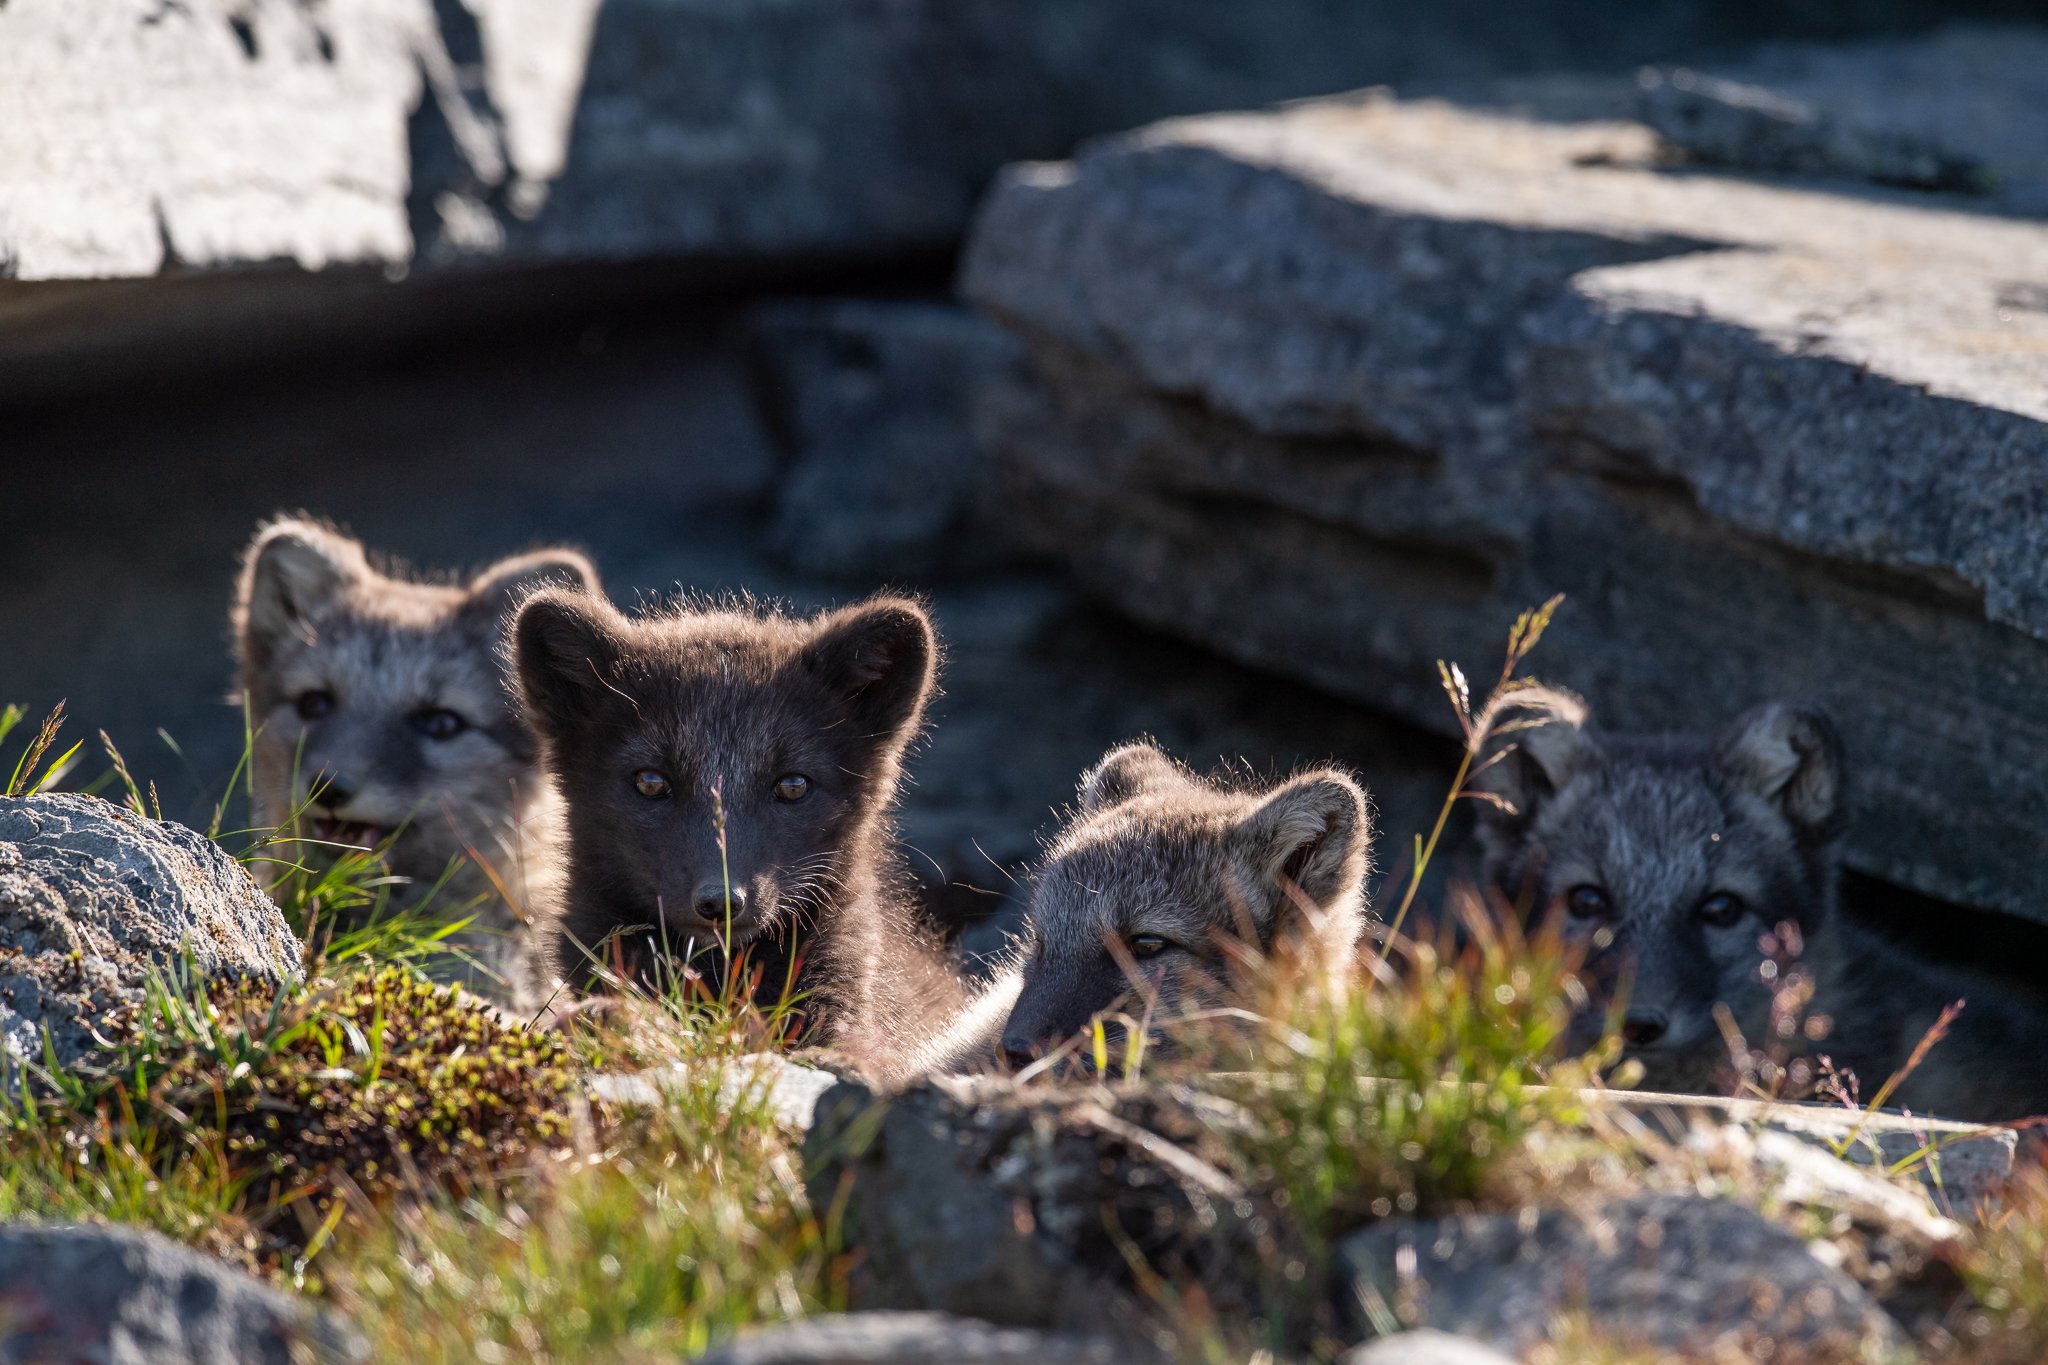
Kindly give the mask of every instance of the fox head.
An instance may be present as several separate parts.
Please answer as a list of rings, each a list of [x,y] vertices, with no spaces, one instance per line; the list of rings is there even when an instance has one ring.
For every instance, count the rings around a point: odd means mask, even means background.
[[[245,554],[231,617],[241,679],[254,729],[252,776],[259,822],[280,825],[301,809],[317,838],[374,847],[387,839],[394,872],[430,885],[467,846],[483,850],[500,835],[516,805],[515,788],[530,775],[536,746],[504,691],[498,644],[506,617],[523,594],[546,581],[596,585],[595,569],[573,550],[548,550],[506,559],[465,581],[431,582],[384,573],[372,565],[360,542],[315,521],[286,517],[263,526]]]
[[[1556,924],[1566,945],[1584,953],[1590,998],[1572,1038],[1583,1047],[1595,1042],[1618,992],[1627,991],[1621,1041],[1653,1089],[1709,1089],[1730,1058],[1714,1009],[1723,1005],[1751,1043],[1764,1041],[1784,964],[1762,965],[1799,944],[1808,953],[1823,945],[1834,915],[1836,842],[1844,815],[1842,750],[1829,717],[1811,707],[1776,701],[1747,712],[1719,735],[1615,736],[1590,733],[1582,711],[1509,736],[1475,784],[1491,798],[1482,807],[1479,832],[1487,881],[1531,919]]]
[[[808,932],[875,873],[876,849],[897,789],[904,752],[919,731],[935,682],[939,646],[927,615],[915,601],[887,596],[804,620],[746,608],[674,611],[631,620],[592,594],[550,590],[525,603],[510,634],[520,695],[543,741],[545,766],[565,802],[572,886],[556,966],[576,979],[591,980],[593,949],[618,931],[626,953],[644,970],[651,952],[673,959],[720,947],[729,953],[764,939],[797,956]]]
[[[1331,769],[1303,773],[1264,790],[1236,790],[1198,777],[1146,742],[1110,751],[1081,781],[1076,816],[1049,849],[1033,881],[1021,990],[1002,1034],[1001,1050],[1011,1066],[1023,1066],[1079,1032],[1101,1013],[1129,1000],[1129,1013],[1168,1021],[1225,1001],[1246,955],[1264,956],[1289,939],[1335,961],[1348,957],[1365,925],[1364,887],[1372,835],[1368,797],[1349,776]]]

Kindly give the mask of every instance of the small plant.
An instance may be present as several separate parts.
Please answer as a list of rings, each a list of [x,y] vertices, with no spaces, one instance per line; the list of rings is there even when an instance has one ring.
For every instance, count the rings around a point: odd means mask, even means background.
[[[458,992],[432,986],[401,967],[384,967],[306,986],[223,980],[199,987],[168,978],[153,980],[127,1037],[100,1068],[45,1075],[54,1096],[24,1092],[13,1126],[17,1150],[67,1153],[66,1179],[183,1178],[187,1165],[212,1173],[217,1206],[242,1218],[260,1235],[256,1259],[316,1248],[344,1196],[376,1202],[402,1190],[484,1185],[565,1137],[572,1075],[565,1045],[559,1037],[507,1028],[492,1012]]]

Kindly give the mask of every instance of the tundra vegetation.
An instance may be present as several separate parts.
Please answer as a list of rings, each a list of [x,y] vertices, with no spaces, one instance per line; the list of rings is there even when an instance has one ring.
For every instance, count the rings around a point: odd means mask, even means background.
[[[262,878],[307,947],[303,981],[280,988],[201,982],[167,971],[93,1066],[34,1068],[9,1094],[0,1162],[0,1217],[142,1223],[342,1309],[368,1338],[374,1359],[674,1362],[748,1327],[844,1307],[859,1254],[807,1192],[797,1138],[776,1115],[761,1054],[795,1046],[803,1001],[759,998],[742,972],[626,983],[610,1006],[545,1030],[438,984],[467,927],[389,877],[373,851],[309,858],[291,832],[236,827],[249,793],[242,771],[205,830]],[[1216,1120],[1208,1151],[1273,1214],[1261,1255],[1243,1269],[1264,1312],[1249,1323],[1219,1310],[1213,1296],[1133,1261],[1128,1280],[1157,1315],[1158,1340],[1189,1361],[1333,1359],[1354,1330],[1335,1320],[1328,1293],[1337,1241],[1375,1219],[1490,1209],[1632,1183],[1715,1191],[1773,1206],[1768,1176],[1710,1170],[1601,1099],[1599,1086],[1629,1083],[1613,1029],[1588,1051],[1567,1044],[1585,1000],[1569,950],[1474,896],[1455,896],[1426,930],[1414,911],[1452,807],[1534,694],[1520,675],[1549,618],[1546,609],[1517,623],[1497,686],[1479,698],[1454,668],[1444,678],[1468,741],[1441,818],[1389,864],[1383,937],[1362,946],[1357,971],[1341,977],[1281,954],[1246,967],[1243,998],[1198,1020],[1155,1020],[1174,1045],[1144,1054],[1133,1019],[1098,1021],[1016,1083],[1088,1087],[1122,1048],[1120,1085],[1202,1094]],[[1953,1209],[1964,1228],[1940,1302],[1916,1319],[1924,1359],[1997,1363],[2048,1357],[2048,1178],[2026,1171],[1997,1210]],[[84,752],[11,708],[0,715],[0,773],[8,796],[76,781]],[[1670,1359],[1567,1314],[1532,1359],[1623,1361]],[[657,1069],[669,1079],[656,1106],[619,1106],[592,1095],[589,1076]],[[90,786],[146,815],[156,812],[109,743],[107,772]],[[1398,1327],[1397,1304],[1360,1305],[1374,1329]],[[1915,1064],[1943,1066],[1938,1042]]]

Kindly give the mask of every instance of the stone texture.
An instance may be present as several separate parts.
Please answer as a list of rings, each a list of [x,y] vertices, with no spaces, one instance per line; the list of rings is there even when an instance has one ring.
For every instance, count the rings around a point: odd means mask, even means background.
[[[1832,1350],[1845,1359],[1902,1345],[1899,1330],[1852,1278],[1812,1257],[1801,1240],[1743,1205],[1720,1199],[1658,1194],[1637,1196],[1577,1209],[1551,1208],[1464,1216],[1431,1221],[1389,1220],[1368,1227],[1340,1243],[1339,1254],[1358,1304],[1385,1306],[1406,1322],[1475,1337],[1517,1355],[1542,1341],[1561,1314],[1582,1311],[1598,1333],[1622,1342],[1691,1356]]]
[[[1132,1253],[1183,1290],[1199,1286],[1222,1320],[1245,1321],[1256,1315],[1261,1286],[1254,1267],[1281,1260],[1271,1209],[1223,1169],[1212,1125],[1228,1118],[1201,1112],[1202,1098],[1138,1089],[1021,1089],[1002,1079],[940,1078],[888,1097],[850,1083],[824,1097],[804,1150],[805,1175],[817,1207],[841,1207],[846,1244],[860,1251],[848,1293],[856,1309],[935,1310],[1021,1327],[1139,1335],[1144,1310],[1131,1276]]]
[[[181,825],[145,819],[95,797],[57,794],[0,799],[0,1032],[7,1070],[44,1061],[42,1031],[48,1029],[57,1062],[68,1065],[90,1055],[136,1002],[149,972],[181,970],[187,960],[199,975],[243,974],[282,979],[299,971],[301,948],[280,914],[244,870],[217,845]]]
[[[1000,511],[987,496],[989,484],[971,428],[972,397],[1018,360],[1018,347],[1006,332],[966,309],[937,303],[810,300],[763,304],[753,318],[768,419],[789,454],[774,531],[775,551],[800,570],[877,582],[983,570],[1001,564],[1008,548]]]
[[[1834,175],[1902,186],[1963,191],[1981,197],[1983,208],[2048,217],[2048,129],[2039,118],[2014,117],[2014,110],[2048,101],[2048,38],[2037,28],[1958,27],[1923,36],[1839,45],[1777,44],[1702,70],[1664,70],[1644,72],[1638,112],[1685,162],[1732,170]]]
[[[830,1315],[750,1332],[699,1358],[701,1365],[955,1365],[1118,1365],[1131,1357],[1106,1340],[1004,1327],[943,1314],[874,1312]]]
[[[720,1097],[723,1104],[757,1106],[772,1114],[779,1125],[799,1133],[810,1130],[819,1100],[841,1080],[836,1074],[798,1063],[776,1053],[751,1054],[719,1065]],[[591,1095],[608,1103],[627,1107],[660,1108],[676,1093],[686,1093],[691,1081],[689,1067],[683,1063],[636,1073],[595,1075],[588,1081]]]
[[[15,1224],[0,1225],[0,1357],[11,1361],[88,1360],[114,1365],[251,1365],[368,1360],[367,1348],[339,1321],[210,1258],[141,1228]]]
[[[1031,345],[1031,377],[993,387],[979,415],[1014,521],[1033,546],[1068,561],[1084,584],[1142,620],[1431,726],[1449,728],[1434,660],[1489,670],[1513,614],[1562,590],[1568,603],[1535,668],[1584,693],[1616,729],[1714,724],[1766,695],[1815,697],[1841,719],[1855,767],[1854,866],[1931,894],[2047,918],[2048,871],[2030,851],[2048,814],[2048,736],[2034,699],[2048,679],[2048,367],[2048,319],[2028,281],[2048,278],[2048,226],[1970,211],[1978,200],[1669,172],[1659,136],[1636,120],[1634,82],[1539,80],[1427,100],[1372,94],[1253,114],[1178,120],[1090,147],[1075,162],[1013,169],[986,204],[966,258],[965,290]]]

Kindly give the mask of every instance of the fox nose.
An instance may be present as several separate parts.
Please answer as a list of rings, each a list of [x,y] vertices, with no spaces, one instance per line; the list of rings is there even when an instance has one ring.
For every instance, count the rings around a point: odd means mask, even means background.
[[[1013,1072],[1022,1070],[1039,1060],[1042,1050],[1030,1039],[1015,1035],[1005,1035],[999,1045],[1002,1058],[1007,1068]]]
[[[327,773],[316,779],[311,798],[314,803],[331,812],[338,811],[347,806],[356,794],[356,788],[350,780],[341,774]]]
[[[695,892],[692,908],[698,918],[708,924],[723,924],[729,918],[736,922],[745,918],[749,905],[748,893],[744,887],[730,886],[723,882],[708,882],[699,886]]]
[[[1622,1037],[1627,1046],[1639,1048],[1651,1046],[1664,1037],[1668,1030],[1668,1020],[1662,1012],[1651,1010],[1631,1010],[1626,1013],[1621,1027]]]

